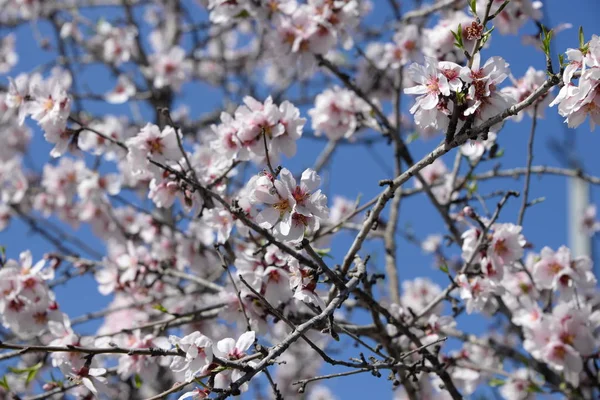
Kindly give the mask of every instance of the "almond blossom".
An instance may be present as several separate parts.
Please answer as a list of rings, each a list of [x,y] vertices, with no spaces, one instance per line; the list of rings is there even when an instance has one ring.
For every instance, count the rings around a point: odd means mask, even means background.
[[[238,360],[246,356],[246,352],[254,343],[256,339],[256,335],[254,331],[246,331],[237,340],[230,338],[223,339],[218,342],[214,351],[215,355],[231,360]],[[243,376],[244,372],[235,368],[233,371],[227,370],[218,374],[215,379],[215,388],[225,388],[232,382],[236,381]],[[248,389],[248,384],[244,383],[240,389],[242,392]]]
[[[159,172],[159,168],[150,163],[148,158],[161,163],[172,161],[177,161],[182,155],[179,149],[176,135],[178,134],[173,127],[167,126],[161,131],[159,126],[148,123],[136,136],[129,139],[126,142],[128,149],[127,159],[135,173],[140,173],[147,170],[154,172]]]
[[[585,209],[581,221],[581,229],[589,235],[592,236],[596,234],[596,233],[600,231],[600,222],[596,219],[597,213],[595,205],[588,205]]]
[[[213,344],[212,340],[197,331],[182,338],[179,338],[173,335],[169,337],[169,342],[174,346],[186,353],[185,358],[181,357],[173,357],[170,367],[174,372],[184,372],[186,381],[192,381],[195,377],[204,375],[212,362],[213,354]]]
[[[16,39],[14,34],[10,34],[0,39],[0,74],[5,74],[9,72],[15,65],[18,61],[19,57],[15,51],[15,41]]]
[[[396,399],[459,399],[493,391],[508,400],[545,396],[590,399],[598,396],[600,301],[592,255],[574,255],[584,249],[547,247],[562,238],[559,224],[550,229],[518,222],[526,210],[545,222],[540,198],[553,182],[525,187],[506,176],[579,177],[592,186],[598,183],[588,149],[577,154],[586,174],[571,166],[555,168],[536,145],[533,168],[514,165],[530,136],[547,136],[547,123],[522,125],[525,113],[537,121],[551,104],[571,128],[590,120],[592,130],[600,121],[600,37],[582,32],[564,57],[528,61],[515,45],[525,41],[547,48],[546,17],[541,2],[530,0],[417,1],[319,0],[228,0],[107,2],[52,2],[37,0],[0,0],[0,74],[12,73],[0,87],[0,289],[1,354],[0,397],[163,398],[198,399],[244,395],[291,399],[326,400],[340,397],[335,384],[315,380],[361,374],[361,379],[345,381],[352,391],[374,376],[389,377],[374,382]],[[577,216],[576,226],[591,237],[600,229],[592,204]],[[48,251],[37,264],[28,250],[11,259],[19,247]],[[500,132],[506,128],[523,147],[508,146]],[[515,60],[522,76],[512,76],[507,60]]]
[[[319,221],[328,217],[327,199],[318,188],[320,184],[320,179],[316,172],[310,169],[304,170],[299,186],[289,170],[283,168],[280,173],[280,179],[274,179],[270,174],[263,174],[256,182],[251,196],[254,202],[258,204],[262,203],[266,206],[257,216],[257,221],[262,227],[275,228],[278,234],[287,241],[298,242],[302,240],[306,229],[314,233],[319,226]]]
[[[54,294],[49,288],[47,282],[54,277],[54,271],[46,266],[45,259],[33,264],[31,252],[27,251],[20,254],[20,261],[10,259],[5,262],[0,272],[0,289],[4,296],[0,300],[0,312],[3,326],[11,329],[14,333],[23,338],[30,338],[39,334],[47,325],[50,320],[62,320],[62,316],[58,309]]]
[[[594,34],[591,40],[585,44],[587,50],[585,54],[579,49],[570,49],[566,52],[570,63],[565,69],[563,80],[564,85],[550,106],[558,105],[558,111],[561,116],[566,117],[565,121],[569,127],[576,127],[583,123],[588,116],[590,117],[590,130],[593,130],[596,124],[600,124],[600,97],[597,89],[600,82],[600,62],[600,37]],[[577,85],[571,81],[577,71],[581,74]]]
[[[500,57],[492,57],[485,62],[482,67],[480,54],[478,52],[473,58],[473,62],[471,67],[462,67],[460,74],[460,78],[468,85],[467,98],[469,107],[465,110],[464,115],[466,116],[474,114],[478,119],[485,120],[503,111],[511,105],[513,101],[510,97],[498,90],[498,86],[509,76],[509,65],[505,60]]]
[[[569,249],[562,245],[556,252],[547,247],[543,248],[540,254],[540,259],[533,267],[532,273],[537,285],[542,288],[556,290],[560,290],[562,296],[573,297],[575,288],[583,288],[596,283],[596,279],[591,271],[592,269],[592,261],[587,257],[579,257],[573,258]]]
[[[338,140],[342,138],[350,139],[360,127],[361,121],[369,118],[370,107],[364,100],[359,98],[350,90],[334,87],[316,96],[315,107],[308,112],[312,120],[312,126],[317,136],[324,134],[331,140]]]
[[[136,88],[130,80],[126,75],[120,75],[117,80],[115,87],[109,92],[104,95],[107,102],[114,104],[120,104],[124,103],[136,94]]]

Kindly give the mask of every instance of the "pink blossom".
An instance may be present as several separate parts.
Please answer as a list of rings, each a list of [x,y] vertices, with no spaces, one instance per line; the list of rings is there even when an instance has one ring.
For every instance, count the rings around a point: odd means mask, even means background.
[[[149,56],[149,59],[151,67],[145,73],[153,79],[154,87],[160,89],[167,86],[171,87],[175,92],[179,91],[183,83],[188,80],[192,67],[192,62],[185,58],[185,49],[175,46],[169,49]]]
[[[581,230],[591,236],[595,235],[596,233],[600,231],[600,222],[596,218],[597,213],[595,205],[588,205],[585,209],[583,215],[581,219]]]
[[[196,331],[182,338],[172,335],[169,337],[169,341],[172,345],[186,353],[185,357],[174,357],[169,367],[176,372],[185,372],[185,377],[186,381],[191,381],[196,377],[204,375],[212,362],[213,357],[212,340],[197,331]]]
[[[308,112],[312,119],[312,126],[317,136],[324,134],[331,140],[338,140],[342,138],[350,139],[360,127],[360,120],[367,118],[371,107],[363,100],[357,97],[355,93],[347,89],[343,89],[335,86],[333,89],[328,89],[316,97],[315,102],[315,107]]]
[[[9,34],[0,39],[0,74],[5,74],[9,72],[16,64],[19,58],[17,53],[15,51],[15,43],[16,39],[14,34]]]
[[[104,95],[106,101],[112,104],[121,104],[126,102],[132,97],[136,94],[136,88],[134,85],[126,75],[120,75],[117,80],[115,87],[109,92]]]
[[[146,170],[160,172],[157,166],[149,164],[148,157],[154,161],[163,163],[170,161],[177,161],[182,155],[179,149],[176,135],[178,134],[173,127],[167,126],[161,131],[158,126],[148,123],[136,136],[125,141],[129,149],[127,156],[128,161],[135,172],[140,173]]]
[[[437,61],[431,58],[427,58],[425,66],[422,66],[415,63],[411,64],[408,70],[409,78],[418,85],[404,89],[405,94],[412,94],[421,95],[417,99],[415,104],[410,111],[414,114],[417,109],[431,110],[437,106],[441,96],[450,96],[450,88],[447,77],[439,72],[437,66]]]

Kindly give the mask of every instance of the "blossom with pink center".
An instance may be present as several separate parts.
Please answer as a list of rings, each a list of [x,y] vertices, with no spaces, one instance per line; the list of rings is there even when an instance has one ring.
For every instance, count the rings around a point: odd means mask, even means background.
[[[473,17],[468,15],[462,11],[448,11],[432,28],[426,28],[422,30],[422,40],[423,52],[426,56],[435,58],[441,60],[460,62],[465,59],[464,53],[454,45],[455,41],[452,31],[457,31],[457,26],[462,25],[463,29],[462,32],[458,32],[462,36],[465,49],[472,49],[475,42],[475,38],[469,38],[465,29],[473,22]]]
[[[345,219],[355,211],[356,207],[356,202],[341,196],[336,196],[333,200],[333,204],[330,209],[330,216],[329,220],[331,224],[336,224],[340,222]],[[350,223],[352,220],[350,218]]]
[[[591,236],[595,235],[596,233],[600,231],[600,222],[597,218],[597,209],[595,205],[588,205],[585,209],[582,216],[581,221],[581,230]]]
[[[183,400],[187,399],[194,400],[198,400],[207,398],[211,393],[209,389],[205,388],[197,388],[193,390],[185,393],[181,395],[178,399],[179,400]]]
[[[174,357],[169,368],[175,372],[184,372],[186,381],[190,381],[199,376],[203,376],[207,371],[213,359],[213,343],[211,339],[197,331],[181,338],[173,335],[169,336],[169,341],[172,345],[186,353],[185,357]]]
[[[128,101],[132,97],[136,94],[136,87],[126,75],[118,75],[117,82],[114,88],[109,92],[104,95],[105,100],[109,103],[114,104],[122,104]]]
[[[21,158],[18,156],[14,156],[13,158],[7,161],[0,162],[0,202],[6,204],[18,204],[23,200],[27,192],[29,185],[28,181],[23,170]]]
[[[233,217],[229,211],[223,208],[217,207],[207,210],[205,210],[202,216],[202,220],[210,227],[216,232],[217,243],[225,243],[228,239],[232,230],[234,222]]]
[[[51,320],[62,320],[63,316],[58,310],[58,306],[54,299],[54,293],[50,290],[46,281],[51,280],[54,276],[54,270],[46,267],[45,260],[40,260],[34,266],[31,253],[27,251],[20,254],[20,261],[10,259],[6,261],[0,271],[0,313],[2,325],[10,330],[19,337],[26,339],[32,338],[42,332]]]
[[[514,224],[506,223],[504,224],[495,224],[492,226],[493,232],[491,241],[488,250],[488,254],[494,263],[500,266],[506,266],[516,261],[522,257],[524,253],[523,248],[527,242],[521,233],[522,227]]]
[[[592,324],[590,322],[590,311],[586,308],[579,308],[575,302],[561,302],[555,306],[552,311],[553,331],[560,341],[573,347],[579,353],[584,356],[592,355],[597,347]]]
[[[479,139],[471,140],[461,145],[460,150],[462,154],[469,158],[472,162],[478,161],[482,157],[485,152],[490,150],[496,142],[497,135],[493,132],[489,132],[487,137],[485,140]]]
[[[103,376],[108,371],[104,368],[90,368],[86,366],[74,370],[66,375],[74,382],[82,384],[96,397],[100,396],[103,394],[109,395],[110,391],[107,378]]]
[[[15,44],[16,40],[14,34],[9,34],[0,39],[0,74],[6,74],[15,66],[19,59],[18,55],[15,51]]]
[[[237,340],[230,338],[223,339],[218,342],[215,351],[215,355],[231,360],[238,360],[246,356],[246,352],[254,343],[256,339],[255,331],[246,331]]]
[[[265,155],[265,148],[263,136],[264,134],[269,139],[285,134],[285,127],[279,123],[282,117],[280,109],[274,104],[272,98],[268,96],[264,104],[247,95],[244,99],[245,105],[238,107],[235,113],[235,119],[244,123],[239,125],[239,129],[237,135],[243,145],[248,147],[258,155]]]
[[[582,257],[572,258],[570,250],[566,247],[562,246],[555,252],[545,246],[540,253],[540,260],[534,265],[532,274],[538,287],[546,289],[560,290],[562,295],[568,298],[574,296],[576,287],[583,288],[595,285],[596,280],[592,272],[592,261],[587,257]]]
[[[155,178],[150,181],[148,196],[148,198],[152,200],[157,207],[164,208],[171,208],[179,194],[182,192],[179,184],[176,180],[166,177],[159,181]]]
[[[386,43],[384,49],[385,49],[384,58],[387,65],[392,68],[396,69],[407,64],[411,61],[415,61],[418,56],[421,42],[418,25],[404,25],[394,34],[392,43]]]
[[[417,278],[413,280],[406,280],[402,282],[402,293],[401,302],[403,306],[411,309],[414,313],[418,314],[426,308],[442,291],[439,285],[426,278]],[[443,310],[443,304],[439,302],[427,315],[436,314],[440,315]]]
[[[215,140],[211,141],[211,147],[220,154],[221,154],[225,157],[236,159],[234,158],[238,158],[238,154],[242,148],[242,144],[237,135],[239,128],[239,122],[234,119],[229,113],[221,112],[220,119],[221,123],[218,125],[212,125],[211,128],[216,136]]]
[[[437,106],[440,100],[441,96],[450,96],[450,86],[445,75],[440,73],[437,60],[430,58],[426,58],[425,66],[414,63],[409,66],[408,71],[409,78],[417,85],[404,89],[404,93],[411,94],[420,95],[416,100],[415,104],[410,111],[413,115],[419,108],[426,110],[432,110]]]
[[[566,380],[572,384],[577,385],[579,381],[579,374],[583,369],[583,362],[580,355],[571,346],[558,341],[553,341],[546,345],[542,354],[543,359],[554,369],[565,374]]]
[[[325,303],[316,291],[317,287],[317,282],[314,275],[307,268],[301,267],[297,261],[293,260],[291,263],[290,268],[289,283],[290,289],[294,291],[293,298],[302,302],[312,304],[321,308],[325,308]]]
[[[466,66],[461,69],[460,77],[469,87],[467,94],[468,106],[463,115],[468,116],[474,114],[480,119],[484,121],[490,117],[506,109],[513,102],[512,98],[500,91],[498,87],[508,76],[510,72],[508,63],[500,57],[490,57],[482,67],[480,63],[480,54],[476,53],[473,59],[474,60],[470,68]]]
[[[544,313],[536,303],[532,303],[529,305],[524,306],[519,304],[513,314],[512,322],[518,326],[526,327],[526,330],[531,331],[537,329],[542,322],[543,321]]]
[[[161,163],[179,160],[182,156],[181,152],[178,146],[177,133],[173,127],[167,126],[161,131],[157,125],[148,123],[136,136],[129,139],[125,142],[128,148],[127,160],[135,173],[142,173],[148,170],[156,172],[154,173],[163,172],[154,165],[150,165],[148,158]]]
[[[124,62],[128,62],[132,56],[137,55],[138,51],[136,44],[136,37],[138,33],[136,28],[131,26],[123,27],[115,27],[105,20],[101,20],[96,26],[96,35],[90,41],[91,46],[98,49],[106,62],[117,65]]]
[[[56,144],[55,156],[60,154],[60,150],[64,150],[71,136],[65,131],[67,119],[70,112],[71,100],[67,94],[65,89],[61,83],[50,80],[42,84],[34,85],[31,90],[31,95],[32,99],[27,104],[27,110],[31,115],[32,119],[36,120],[46,133],[46,138],[52,143]]]
[[[535,400],[535,395],[531,389],[539,386],[539,384],[534,382],[532,375],[528,369],[524,368],[520,368],[514,372],[506,382],[499,390],[500,393],[505,400]]]
[[[293,296],[289,286],[289,274],[285,269],[272,266],[268,266],[264,271],[262,277],[264,285],[265,297],[270,303],[276,306],[287,301]]]
[[[570,63],[565,67],[565,71],[563,75],[563,86],[555,99],[550,105],[553,106],[558,104],[558,108],[559,114],[565,118],[565,122],[571,127],[576,127],[583,123],[588,116],[590,117],[590,127],[592,131],[600,122],[600,67],[600,37],[593,35],[590,41],[584,45],[583,49],[570,49],[566,52]],[[572,80],[577,72],[581,75],[576,85]],[[585,54],[580,50],[587,49]]]
[[[466,309],[467,313],[471,314],[474,311],[482,312],[488,306],[488,302],[497,294],[501,294],[503,290],[501,286],[500,286],[490,279],[478,277],[468,277],[464,274],[460,274],[456,279],[459,289],[460,298],[465,301]]]
[[[170,87],[173,91],[178,92],[183,84],[189,79],[192,69],[192,61],[185,58],[186,54],[184,49],[178,46],[174,46],[149,56],[150,68],[145,70],[146,75],[153,79],[154,88],[160,89],[166,87]]]
[[[319,228],[319,221],[328,217],[327,199],[318,188],[320,184],[320,179],[314,170],[308,169],[303,172],[299,186],[290,171],[284,168],[279,175],[279,179],[275,179],[269,174],[264,174],[255,181],[251,197],[256,204],[264,203],[265,207],[259,213],[256,218],[260,226],[268,228],[276,228],[278,234],[285,240],[296,242],[303,240],[305,230],[314,231]]]
[[[515,103],[523,101],[529,97],[533,92],[543,85],[547,77],[545,71],[536,70],[530,66],[523,77],[517,80],[511,76],[514,86],[510,86],[502,89],[502,92],[507,94],[512,97]],[[531,116],[534,114],[534,109],[536,109],[536,116],[539,118],[543,118],[545,109],[552,101],[553,97],[550,92],[549,92],[539,97],[532,105],[530,105],[514,117],[514,121],[520,122],[525,112]]]
[[[135,374],[139,375],[144,380],[151,380],[156,379],[159,369],[159,365],[154,357],[142,355],[124,355],[119,358],[119,363],[117,371],[123,380]],[[170,349],[171,345],[166,337],[154,337],[154,335],[149,334],[142,337],[140,331],[136,330],[125,339],[124,345],[129,348],[142,349],[156,348],[166,350]]]
[[[432,163],[421,170],[421,176],[426,183],[431,186],[431,190],[435,197],[443,204],[447,202],[452,191],[450,184],[450,174],[443,160],[438,158]],[[414,183],[415,188],[422,188],[422,184],[421,181],[415,178]]]
[[[324,134],[331,140],[338,140],[342,138],[350,139],[359,128],[361,119],[366,119],[370,110],[370,106],[362,99],[361,99],[352,91],[342,88],[336,87],[331,88],[316,96],[315,103],[315,107],[308,112],[312,120],[312,126],[317,136]]]
[[[88,130],[79,133],[78,138],[77,145],[80,149],[95,155],[103,155],[106,160],[111,161],[116,161],[126,157],[126,151],[116,143],[125,141],[131,131],[128,127],[128,123],[126,118],[118,118],[110,115],[101,120],[91,122],[88,126],[94,130],[102,133],[109,138],[106,138]]]

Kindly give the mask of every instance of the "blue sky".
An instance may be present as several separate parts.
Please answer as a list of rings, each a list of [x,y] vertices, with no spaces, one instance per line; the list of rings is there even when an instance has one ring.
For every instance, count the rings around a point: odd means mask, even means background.
[[[382,190],[377,183],[380,179],[390,178],[389,171],[393,171],[392,150],[382,142],[369,149],[353,146],[340,145],[324,173],[326,193],[330,196],[338,194],[353,198],[361,194],[363,199],[370,199]],[[524,234],[537,250],[544,246],[555,248],[568,243],[566,208],[566,179],[561,177],[539,177],[533,176],[530,198],[545,197],[545,201],[528,210]],[[545,118],[538,123],[533,165],[551,165],[564,166],[549,147],[553,140],[561,141],[566,137],[573,139],[575,152],[587,172],[593,175],[600,175],[598,152],[600,148],[600,132],[590,133],[587,123],[574,130],[567,129],[555,109],[548,109]],[[547,24],[552,26],[565,22],[573,23],[574,28],[559,33],[553,42],[555,52],[578,46],[577,26],[582,25],[587,39],[594,33],[598,33],[597,17],[600,13],[600,3],[596,0],[574,0],[570,2],[546,2]],[[518,78],[532,65],[538,69],[544,69],[544,57],[541,51],[521,45],[518,37],[495,34],[489,47],[483,51],[483,59],[495,55],[502,56],[509,62],[513,75]],[[105,307],[110,299],[97,293],[95,281],[89,277],[77,279],[56,291],[60,306],[72,317]],[[498,143],[506,152],[500,160],[488,161],[479,171],[490,170],[497,161],[504,168],[524,166],[527,155],[526,148],[531,120],[527,115],[520,125],[509,121],[499,136]],[[439,216],[422,195],[403,200],[399,228],[409,228],[420,238],[442,231],[443,224]],[[442,286],[447,284],[447,276],[431,267],[433,260],[412,244],[399,238],[398,249],[398,267],[401,280],[427,276]],[[369,396],[377,398],[390,398],[391,382],[364,374],[326,382],[341,399]],[[16,258],[21,251],[29,248],[37,259],[53,248],[43,240],[30,233],[27,226],[15,219],[8,230],[0,233],[0,245],[5,246],[9,257]],[[53,53],[41,51],[34,39],[32,26],[24,25],[16,30],[18,47],[22,49],[18,65],[11,75],[24,71],[30,71],[40,64],[52,60]],[[220,92],[205,85],[195,85],[183,92],[182,103],[189,104],[192,119],[213,110],[221,104]],[[284,166],[297,172],[313,164],[314,160],[326,143],[309,139],[300,141],[297,157],[285,162]],[[94,93],[102,93],[112,86],[112,79],[103,68],[88,69],[83,76],[85,83]],[[480,185],[481,194],[501,189],[521,190],[523,181],[505,177],[502,181],[488,182]],[[32,151],[34,163],[39,167],[46,161],[50,147],[36,130]],[[340,262],[353,237],[343,234],[333,242],[333,263]],[[412,146],[413,157],[418,158],[437,146],[438,138],[428,141],[417,140]],[[375,12],[368,18],[374,22],[382,21],[391,15],[386,1],[374,0]],[[360,254],[373,254],[372,264],[383,270],[383,252],[381,246],[368,244]],[[464,318],[462,329],[477,333],[485,331],[488,322],[478,318]],[[512,199],[500,218],[500,222],[515,222],[521,200]],[[129,113],[126,107],[117,107],[88,102],[84,105],[95,112],[110,113]],[[85,226],[74,234],[101,252],[102,245]],[[358,354],[347,340],[333,346],[344,349],[343,355],[352,356]],[[97,326],[96,322],[79,328],[81,333],[91,333]],[[599,188],[592,188],[592,199],[597,201],[600,197]],[[529,23],[521,32],[534,33],[537,29]],[[454,151],[445,158],[447,164],[452,165]],[[407,109],[413,100],[406,96],[403,102]],[[341,371],[325,367],[323,373]],[[48,27],[41,25],[41,33],[49,32]]]

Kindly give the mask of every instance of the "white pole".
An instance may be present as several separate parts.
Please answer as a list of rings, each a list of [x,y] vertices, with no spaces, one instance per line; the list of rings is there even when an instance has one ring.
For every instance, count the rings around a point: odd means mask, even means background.
[[[589,205],[590,197],[589,184],[581,179],[573,177],[568,179],[568,209],[569,243],[573,256],[585,256],[592,257],[592,242],[591,237],[582,231],[582,219],[585,208]]]

